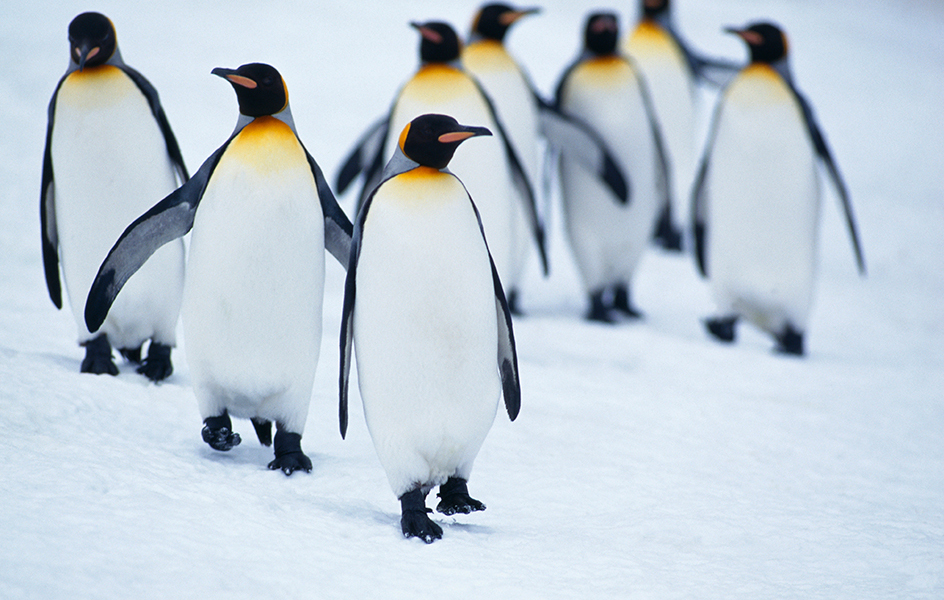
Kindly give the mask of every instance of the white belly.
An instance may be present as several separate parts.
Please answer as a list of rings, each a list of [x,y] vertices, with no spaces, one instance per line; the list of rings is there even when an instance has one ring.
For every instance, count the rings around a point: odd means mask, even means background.
[[[359,383],[368,428],[391,485],[397,497],[419,485],[438,485],[454,474],[467,478],[473,461],[493,421],[500,392],[497,364],[497,320],[492,278],[485,246],[470,206],[454,178],[446,176],[442,184],[428,196],[405,202],[389,181],[375,198],[366,219],[356,279],[357,290],[354,314],[354,344]]]
[[[594,69],[573,72],[563,93],[562,104],[565,110],[586,121],[600,133],[629,174],[632,195],[628,205],[619,205],[611,191],[600,183],[598,178],[564,153],[561,176],[567,233],[587,289],[593,290],[610,283],[628,283],[652,234],[660,203],[657,179],[655,147],[645,107],[637,81],[629,67],[618,66],[605,71]]]
[[[523,222],[516,215],[520,201],[513,185],[504,147],[487,106],[475,90],[470,80],[463,75],[448,81],[446,86],[423,75],[413,79],[402,91],[395,106],[385,156],[392,156],[395,143],[404,126],[417,116],[428,113],[439,113],[453,116],[460,124],[487,127],[495,134],[490,137],[481,137],[463,144],[456,152],[449,165],[449,170],[456,174],[465,185],[479,210],[491,253],[503,283],[510,286],[517,277],[517,257],[521,254]]]
[[[691,76],[683,54],[669,34],[657,26],[643,22],[624,44],[624,50],[633,57],[644,75],[670,161],[674,199],[673,207],[676,223],[688,223],[688,203],[686,199],[692,183],[694,171],[695,92]]]
[[[779,331],[786,322],[801,330],[805,327],[811,301],[815,269],[820,196],[814,155],[799,108],[786,87],[769,77],[742,77],[731,86],[726,94],[711,155],[707,183],[708,271],[713,292],[721,308],[742,314],[764,329]]]
[[[227,153],[217,166],[198,209],[193,227],[183,312],[189,366],[203,417],[219,415],[224,407],[237,417],[261,417],[283,423],[289,430],[301,433],[304,427],[321,341],[324,265],[323,217],[310,168],[295,156],[270,170],[256,169]]]
[[[93,338],[84,323],[84,306],[91,283],[106,255],[128,225],[177,187],[163,137],[144,96],[130,79],[114,67],[107,67],[101,74],[72,76],[64,82],[58,94],[52,141],[52,154],[55,188],[56,219],[63,276],[70,303],[77,323],[79,342]],[[182,239],[160,248],[127,283],[113,305],[101,329],[115,346],[122,348],[136,347],[151,336],[162,343],[173,345],[183,286],[184,250]]]

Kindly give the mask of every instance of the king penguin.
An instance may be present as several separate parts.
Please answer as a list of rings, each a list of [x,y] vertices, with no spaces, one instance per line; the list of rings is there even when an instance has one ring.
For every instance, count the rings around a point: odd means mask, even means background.
[[[644,75],[653,101],[653,107],[663,132],[667,155],[672,167],[672,191],[677,194],[685,194],[691,187],[695,166],[695,147],[696,115],[698,107],[698,82],[707,82],[715,86],[733,77],[739,68],[735,63],[703,56],[697,53],[682,39],[675,24],[670,0],[641,0],[641,14],[636,26],[628,36],[624,37],[621,46],[623,52],[632,57]],[[671,205],[664,208],[656,231],[657,241],[667,250],[681,250],[682,236],[680,224],[688,222],[688,203],[677,201],[673,194]]]
[[[503,395],[509,417],[514,421],[520,409],[520,389],[511,317],[475,204],[461,181],[446,168],[460,143],[472,137],[491,134],[486,128],[459,125],[451,116],[430,114],[417,117],[403,128],[395,153],[383,171],[382,182],[371,194],[357,216],[345,288],[341,328],[340,421],[342,438],[347,428],[348,380],[353,350],[367,426],[390,485],[401,503],[402,534],[430,543],[442,536],[442,528],[428,517],[424,498],[433,487],[439,486],[439,511],[448,515],[483,510],[485,505],[469,496],[467,483],[475,458],[495,418],[499,396]]]
[[[212,73],[227,80],[236,91],[240,112],[233,135],[205,161],[188,182],[166,197],[128,227],[115,244],[102,265],[90,290],[85,315],[90,330],[99,327],[125,282],[157,248],[192,231],[182,314],[190,373],[204,425],[201,437],[215,450],[228,451],[242,440],[232,428],[231,415],[251,419],[261,444],[272,445],[271,423],[278,424],[274,442],[275,459],[267,465],[288,475],[297,470],[311,471],[312,464],[299,445],[306,421],[321,343],[325,248],[343,265],[348,265],[352,225],[338,205],[321,170],[298,138],[290,109],[286,84],[276,68],[255,62],[233,69],[215,68]]]
[[[529,80],[517,62],[506,49],[504,40],[510,28],[523,17],[537,13],[538,8],[516,9],[504,3],[485,4],[474,18],[468,44],[462,50],[462,65],[482,86],[491,99],[496,113],[501,121],[512,144],[517,150],[525,174],[535,191],[541,175],[541,148],[538,142],[540,130],[539,103]],[[516,231],[522,239],[517,245],[519,255],[512,257],[514,265],[506,280],[508,303],[513,313],[519,313],[519,285],[531,247],[528,238],[527,216],[524,210],[526,199],[515,202]]]
[[[720,315],[706,321],[708,331],[721,341],[734,341],[736,321],[743,316],[775,338],[778,352],[795,355],[804,354],[804,339],[812,300],[821,199],[817,157],[831,177],[841,201],[860,273],[864,274],[865,266],[847,190],[808,101],[795,87],[788,61],[787,38],[778,26],[768,23],[755,23],[744,29],[727,29],[747,42],[751,61],[724,90],[716,108],[707,144],[693,187],[693,213],[698,268],[708,281]]]
[[[547,273],[547,262],[544,246],[544,229],[537,211],[533,188],[519,155],[496,112],[494,103],[478,82],[460,64],[461,43],[454,29],[447,22],[410,23],[420,33],[420,68],[400,89],[386,118],[369,132],[346,162],[337,183],[340,194],[361,170],[365,170],[364,198],[378,182],[383,157],[393,156],[397,143],[396,132],[400,131],[416,116],[429,113],[449,114],[461,122],[481,123],[495,135],[478,143],[456,158],[452,166],[477,201],[493,257],[504,281],[514,288],[520,275],[523,236],[519,230],[523,224],[517,217],[520,211],[527,215],[527,228],[538,250],[543,267]],[[370,159],[364,158],[367,146],[380,154]]]
[[[112,344],[130,361],[142,363],[137,371],[157,382],[172,374],[171,350],[176,344],[176,329],[184,281],[184,245],[182,239],[166,246],[128,284],[126,293],[116,304],[96,336],[86,328],[82,317],[84,302],[97,269],[111,244],[129,223],[151,205],[152,199],[164,196],[189,178],[181,153],[152,83],[122,61],[112,22],[104,15],[90,11],[76,16],[69,25],[70,61],[65,74],[59,81],[49,105],[40,202],[42,249],[47,287],[55,307],[62,308],[59,263],[78,331],[78,343],[86,349],[80,372],[118,375],[112,355]],[[146,358],[141,358],[142,343],[150,339]]]
[[[587,19],[584,32],[584,47],[577,60],[566,69],[557,88],[557,104],[564,112],[575,116],[592,126],[612,148],[631,182],[631,193],[628,205],[619,203],[617,198],[577,161],[571,159],[566,150],[562,153],[561,180],[566,232],[582,279],[589,296],[590,308],[586,318],[601,322],[614,322],[624,315],[634,319],[642,316],[631,303],[630,285],[636,267],[654,231],[658,215],[668,201],[668,168],[659,129],[644,80],[631,60],[617,53],[618,25],[616,14],[609,12],[592,13]]]

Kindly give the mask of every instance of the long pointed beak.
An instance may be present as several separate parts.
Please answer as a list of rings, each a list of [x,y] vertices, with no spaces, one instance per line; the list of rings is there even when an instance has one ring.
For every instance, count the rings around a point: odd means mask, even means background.
[[[83,71],[87,60],[97,55],[100,50],[99,46],[91,46],[89,42],[84,42],[75,48],[78,52],[79,56],[77,61],[79,70]]]
[[[463,141],[472,137],[481,136],[491,136],[492,132],[488,129],[484,127],[465,126],[461,126],[458,130],[442,134],[437,139],[442,143],[453,143]]]
[[[257,83],[253,79],[238,75],[236,70],[232,69],[217,67],[212,70],[210,73],[228,80],[233,84],[242,86],[249,89],[253,89],[257,87]]]

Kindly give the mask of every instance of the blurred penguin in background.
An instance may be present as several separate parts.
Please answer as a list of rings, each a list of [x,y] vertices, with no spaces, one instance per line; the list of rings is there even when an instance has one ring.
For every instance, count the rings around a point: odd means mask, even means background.
[[[719,87],[734,76],[740,68],[736,63],[705,57],[696,53],[681,37],[675,24],[670,0],[640,0],[641,13],[636,28],[622,40],[622,51],[632,57],[646,78],[656,114],[662,130],[672,171],[672,188],[675,194],[670,207],[666,207],[661,215],[656,233],[656,241],[667,250],[680,250],[684,242],[680,224],[687,223],[688,203],[677,200],[687,196],[693,178],[695,165],[697,86],[699,82],[706,82]]]
[[[99,266],[120,233],[155,201],[189,179],[180,150],[152,83],[122,61],[112,21],[100,13],[88,12],[76,16],[68,27],[70,57],[68,69],[58,84],[49,105],[40,202],[43,259],[49,296],[57,308],[63,307],[60,268],[78,330],[78,343],[86,349],[80,372],[118,375],[111,350],[114,345],[129,362],[141,364],[136,370],[156,382],[172,374],[171,350],[176,344],[176,330],[184,282],[184,244],[181,239],[165,246],[128,283],[126,293],[115,305],[96,336],[86,327],[83,316],[86,297]],[[150,339],[147,356],[142,359],[142,344]]]
[[[591,125],[613,150],[628,178],[630,190],[628,203],[623,203],[579,163],[570,158],[566,150],[562,153],[561,180],[566,232],[589,298],[588,320],[612,323],[624,317],[637,318],[642,316],[632,303],[630,288],[634,271],[653,234],[658,216],[668,203],[668,169],[658,125],[643,77],[632,61],[617,51],[618,23],[615,13],[601,12],[590,15],[585,23],[583,48],[577,60],[566,69],[557,88],[556,100],[561,110]]]
[[[451,168],[462,180],[478,206],[490,251],[500,275],[510,288],[515,288],[521,274],[522,245],[536,243],[546,273],[547,263],[544,247],[544,229],[537,212],[533,190],[524,166],[491,100],[480,85],[460,64],[461,43],[454,29],[445,22],[411,23],[420,36],[420,67],[398,92],[388,115],[373,125],[359,141],[344,163],[338,177],[337,188],[341,194],[359,174],[363,173],[365,181],[361,196],[361,203],[379,183],[384,157],[392,157],[397,147],[397,135],[388,132],[400,132],[414,117],[429,113],[450,115],[461,122],[480,123],[494,134],[472,145],[452,161]],[[520,230],[525,228],[531,233],[532,241]],[[518,218],[523,212],[527,219]]]
[[[693,188],[693,213],[698,268],[707,279],[720,313],[705,322],[710,335],[726,343],[735,340],[735,325],[742,316],[775,338],[777,352],[802,356],[814,287],[821,199],[818,163],[822,163],[842,203],[860,274],[865,272],[865,264],[846,187],[808,101],[795,86],[789,65],[787,37],[777,25],[759,22],[744,28],[726,30],[742,38],[750,50],[750,62],[722,92]]]

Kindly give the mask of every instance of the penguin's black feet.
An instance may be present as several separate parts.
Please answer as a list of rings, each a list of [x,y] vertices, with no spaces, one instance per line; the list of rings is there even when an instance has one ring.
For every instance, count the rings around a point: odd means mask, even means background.
[[[776,336],[777,344],[776,351],[780,353],[798,356],[804,356],[804,338],[802,333],[796,330],[788,323],[782,333]]]
[[[81,364],[80,372],[84,373],[118,375],[119,371],[113,360],[111,346],[107,338],[107,334],[102,334],[83,344],[85,348],[86,354]]]
[[[629,295],[628,286],[619,283],[614,289],[613,308],[632,319],[642,319],[643,314],[631,306]]]
[[[658,221],[654,235],[655,242],[665,250],[674,251],[681,251],[682,247],[682,235],[680,230],[672,222],[671,211],[667,206]]]
[[[440,490],[438,496],[441,500],[437,507],[437,511],[446,515],[453,515],[458,513],[467,514],[472,512],[485,510],[486,506],[481,502],[470,497],[468,492],[466,480],[456,477],[450,477],[446,482],[440,486]]]
[[[171,347],[163,344],[152,341],[149,346],[147,358],[143,362],[140,367],[137,368],[137,372],[144,375],[152,381],[157,382],[164,380],[173,373],[173,366],[171,360]],[[140,358],[140,349],[137,350]]]
[[[429,544],[442,537],[442,528],[430,519],[428,515],[431,511],[425,507],[425,495],[419,488],[402,495],[399,499],[401,503],[401,530],[405,538],[416,537]]]
[[[727,317],[725,318],[714,318],[705,320],[705,325],[708,332],[717,339],[724,342],[733,342],[735,338],[735,328],[737,317]]]
[[[269,470],[281,470],[288,477],[294,472],[300,470],[310,473],[312,469],[312,461],[302,452],[300,444],[301,434],[288,432],[279,427],[276,432],[274,442],[275,459],[268,464]]]
[[[272,436],[271,421],[259,418],[252,418],[251,421],[253,425],[260,443],[262,445],[267,447],[272,445]]]
[[[510,289],[506,295],[506,301],[511,315],[520,316],[524,315],[519,306],[520,303],[519,294],[517,289]]]
[[[215,417],[209,417],[204,420],[204,426],[202,430],[202,439],[212,448],[219,451],[228,451],[241,443],[241,438],[238,433],[232,431],[232,424],[228,413],[224,411],[222,415]]]
[[[120,348],[119,352],[124,359],[128,362],[136,364],[142,364],[142,350],[140,345],[136,348]]]
[[[591,321],[610,324],[616,323],[618,320],[613,313],[610,306],[604,300],[605,289],[590,294],[590,309],[586,315],[586,319]]]

